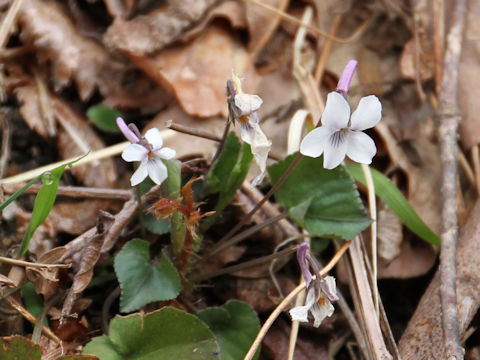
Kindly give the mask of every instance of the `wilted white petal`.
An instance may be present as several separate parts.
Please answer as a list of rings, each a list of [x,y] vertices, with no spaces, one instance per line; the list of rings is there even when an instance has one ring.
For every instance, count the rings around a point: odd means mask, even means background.
[[[292,319],[292,320],[302,322],[308,322],[308,311],[310,310],[310,306],[299,306],[292,308],[289,312]]]
[[[334,91],[329,93],[327,97],[326,106],[321,118],[322,125],[329,127],[336,130],[339,130],[347,127],[350,119],[350,107],[348,103],[342,95]]]
[[[326,302],[322,305],[317,304],[319,303],[315,303],[310,309],[311,312],[314,318],[314,321],[313,326],[315,327],[319,327],[322,321],[328,316],[328,317],[332,315],[334,311],[334,307],[333,306],[328,299],[324,298],[320,300]]]
[[[170,148],[166,147],[155,152],[155,154],[161,158],[168,160],[174,158],[176,154],[176,151]]]
[[[322,289],[330,301],[335,301],[339,299],[336,290],[336,282],[334,277],[332,276],[326,276],[324,279],[324,286],[322,286]]]
[[[261,106],[263,102],[263,101],[258,95],[254,95],[242,93],[240,93],[235,96],[234,101],[236,106],[241,110],[242,114],[247,115],[248,115],[258,110]]]
[[[345,140],[348,140],[348,136],[343,136],[339,141],[332,143],[332,138],[330,138],[328,143],[325,145],[324,152],[324,168],[329,169],[333,169],[340,165],[344,159],[346,154],[347,145]],[[349,135],[346,132],[345,135]]]
[[[149,158],[147,162],[147,166],[148,174],[152,181],[158,185],[160,185],[168,176],[168,172],[166,167],[163,163],[161,159],[157,157],[152,157],[154,158]]]
[[[140,161],[146,158],[148,153],[148,150],[144,147],[138,144],[129,144],[124,150],[121,155],[124,160],[130,162],[136,161]]]
[[[363,130],[374,127],[381,119],[382,106],[378,98],[374,95],[370,95],[361,99],[357,108],[352,115],[351,120],[351,124],[350,128],[353,130]]]
[[[163,143],[163,139],[160,131],[156,128],[151,128],[153,129],[149,129],[145,134],[145,137],[147,140],[152,146],[154,151],[159,149],[162,147]]]
[[[346,141],[347,148],[346,149],[346,153],[349,158],[356,162],[366,164],[370,164],[373,158],[376,153],[376,147],[374,141],[366,134],[362,132],[353,131],[349,131]]]
[[[324,151],[325,147],[328,143],[330,138],[334,131],[327,127],[322,126],[314,129],[307,134],[302,141],[300,145],[300,153],[306,156],[315,158],[320,156]]]
[[[258,124],[254,123],[250,123],[246,126],[241,126],[241,136],[242,140],[250,145],[252,153],[254,157],[254,162],[251,168],[251,173],[255,179],[252,184],[257,185],[260,183],[263,178],[263,175],[266,169],[266,164],[269,152],[271,148],[271,141],[267,139],[266,135],[263,132]]]
[[[135,171],[130,180],[132,186],[138,185],[140,183],[147,177],[148,173],[147,167],[148,157],[141,162],[141,163],[137,170]]]

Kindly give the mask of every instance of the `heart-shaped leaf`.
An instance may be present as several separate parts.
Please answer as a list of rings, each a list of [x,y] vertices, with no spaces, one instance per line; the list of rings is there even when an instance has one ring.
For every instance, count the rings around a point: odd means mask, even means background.
[[[259,320],[254,310],[246,303],[236,300],[232,300],[220,307],[212,307],[197,313],[197,316],[206,323],[216,336],[220,347],[221,360],[232,360],[241,359],[245,356],[253,342],[260,328]],[[259,354],[258,351],[254,358],[258,358]]]
[[[121,289],[120,308],[121,312],[130,312],[136,310],[150,302],[157,301],[168,300],[176,297],[179,293],[181,289],[181,283],[180,278],[174,266],[163,252],[160,261],[155,265],[150,264],[149,242],[139,239],[133,239],[125,245],[119,253],[115,256],[114,265],[115,270]]]
[[[360,196],[352,179],[342,165],[332,170],[328,170],[323,167],[323,157],[316,158],[302,157],[291,173],[275,193],[275,198],[277,202],[287,208],[289,216],[294,221],[315,236],[328,236],[348,239],[352,238],[367,227],[370,223],[370,219],[366,215]],[[287,169],[298,154],[294,154],[268,168],[272,183],[276,182]]]
[[[168,307],[146,315],[137,314],[124,317],[118,316],[111,321],[108,336],[104,335],[93,339],[90,343],[85,346],[83,353],[97,356],[102,360],[170,360],[174,359],[191,360],[212,360],[219,359],[219,347],[214,335],[202,321],[195,316],[176,309]]]

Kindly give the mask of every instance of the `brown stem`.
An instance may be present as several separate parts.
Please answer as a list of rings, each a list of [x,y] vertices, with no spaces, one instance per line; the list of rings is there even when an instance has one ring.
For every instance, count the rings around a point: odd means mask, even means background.
[[[457,189],[457,160],[458,156],[457,133],[458,124],[461,119],[457,101],[458,76],[463,34],[467,4],[467,0],[459,0],[455,2],[450,31],[448,35],[445,56],[443,77],[439,95],[439,140],[441,152],[442,168],[442,186],[441,190],[443,197],[440,266],[441,281],[440,290],[442,313],[442,324],[444,340],[445,359],[463,359],[464,353],[461,343],[459,331],[456,292],[456,254],[458,234],[457,203],[456,193]]]
[[[178,259],[177,264],[177,269],[180,274],[185,275],[185,271],[188,264],[188,261],[193,250],[193,237],[190,231],[187,230],[186,233],[182,250]]]

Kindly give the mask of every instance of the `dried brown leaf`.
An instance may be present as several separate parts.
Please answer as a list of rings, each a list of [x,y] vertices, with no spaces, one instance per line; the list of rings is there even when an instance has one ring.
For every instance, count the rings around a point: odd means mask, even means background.
[[[81,156],[90,150],[98,150],[104,148],[105,144],[85,120],[81,118],[70,108],[68,104],[58,98],[53,98],[53,107],[55,114],[61,125],[58,135],[58,146],[60,154],[63,159]],[[115,187],[117,179],[117,173],[112,159],[104,159],[93,163],[80,166],[71,169],[72,174],[82,183],[87,186],[108,188]]]
[[[107,31],[104,37],[104,42],[107,47],[114,51],[122,51],[131,55],[140,56],[156,53],[167,45],[173,42],[188,28],[202,17],[209,8],[217,2],[217,0],[183,0],[181,1],[173,1],[170,6],[154,10],[148,14],[139,16],[129,21],[124,21],[117,18]]]
[[[246,15],[250,36],[249,51],[254,54],[258,54],[273,35],[281,20],[279,16],[264,8],[260,7],[256,3],[247,2],[246,7]],[[285,10],[289,2],[288,0],[263,0],[259,2],[281,11]]]
[[[231,77],[232,69],[236,69],[237,73],[244,74],[247,67],[247,55],[245,51],[236,45],[233,36],[220,25],[212,25],[198,38],[186,45],[182,46],[178,45],[170,48],[153,57],[130,56],[131,60],[154,80],[174,93],[182,107],[188,114],[201,117],[208,117],[221,114],[226,115],[227,111],[225,88],[226,80]],[[250,73],[246,78],[251,77]]]
[[[23,43],[36,49],[36,58],[41,62],[50,61],[53,65],[53,75],[58,87],[65,87],[73,80],[77,86],[82,99],[88,99],[97,87],[103,95],[119,89],[125,69],[124,65],[113,60],[101,46],[95,42],[80,35],[67,15],[63,7],[58,2],[38,0],[24,0],[18,15],[18,23],[21,29],[20,37]]]
[[[38,100],[38,94],[36,85],[31,85],[27,85],[16,87],[14,91],[18,101],[21,103],[20,108],[20,113],[30,129],[34,130],[36,132],[41,136],[48,139],[48,134],[45,123],[42,118],[42,113],[40,108],[40,104]]]
[[[1,274],[0,275],[0,283],[2,286],[5,285],[12,288],[17,286],[16,285],[15,282],[14,282],[6,276]]]

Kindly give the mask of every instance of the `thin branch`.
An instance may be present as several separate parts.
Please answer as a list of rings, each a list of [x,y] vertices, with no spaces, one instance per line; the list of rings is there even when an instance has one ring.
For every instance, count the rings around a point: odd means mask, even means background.
[[[0,262],[5,263],[13,264],[14,265],[27,267],[34,268],[70,268],[72,264],[50,264],[34,263],[21,260],[13,259],[5,257],[0,256]]]
[[[458,157],[457,130],[461,117],[457,102],[458,75],[467,3],[467,0],[459,0],[455,2],[450,31],[448,35],[445,56],[443,77],[439,95],[439,140],[441,152],[442,168],[442,193],[443,197],[440,265],[441,283],[440,290],[442,313],[442,324],[444,339],[445,358],[458,360],[463,359],[464,354],[459,333],[457,301],[456,300],[456,252],[458,236],[457,201],[456,195],[457,187],[457,161]]]

